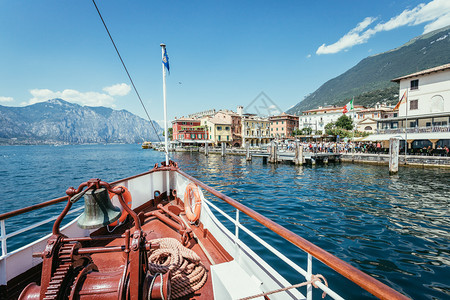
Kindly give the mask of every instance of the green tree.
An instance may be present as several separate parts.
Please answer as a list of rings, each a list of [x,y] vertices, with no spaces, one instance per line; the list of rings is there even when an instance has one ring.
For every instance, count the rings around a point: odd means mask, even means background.
[[[168,139],[171,140],[173,139],[173,128],[169,127],[168,130],[169,136],[168,134]],[[165,136],[165,131],[162,132],[163,136]]]
[[[353,128],[353,123],[352,119],[344,114],[340,117],[339,117],[335,124],[335,125],[337,128],[341,128],[347,130],[352,130]]]
[[[335,127],[336,127],[334,122],[329,122],[331,123],[326,124],[324,128],[325,129],[325,133],[329,135],[334,135],[334,133]]]
[[[301,134],[306,135],[310,135],[312,132],[312,128],[308,127],[306,127],[301,130]]]

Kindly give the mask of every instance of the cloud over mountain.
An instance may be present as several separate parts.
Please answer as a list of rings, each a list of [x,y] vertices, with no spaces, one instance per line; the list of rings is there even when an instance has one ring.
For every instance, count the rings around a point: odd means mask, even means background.
[[[434,0],[426,4],[420,4],[414,8],[410,9],[406,9],[398,15],[393,17],[389,21],[379,23],[372,27],[368,27],[377,19],[373,17],[367,17],[354,28],[352,29],[335,43],[329,45],[323,44],[317,49],[316,53],[317,55],[328,54],[332,54],[347,50],[356,45],[365,43],[374,35],[379,32],[392,30],[404,26],[413,26],[427,23],[424,28],[424,34],[443,27],[450,25],[450,0]]]

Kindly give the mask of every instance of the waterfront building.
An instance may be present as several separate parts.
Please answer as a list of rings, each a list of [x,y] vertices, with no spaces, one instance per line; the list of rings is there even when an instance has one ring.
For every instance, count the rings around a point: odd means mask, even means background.
[[[299,128],[299,117],[294,115],[287,114],[283,112],[279,115],[269,117],[270,123],[270,136],[273,138],[282,139],[289,138],[293,138],[293,130]]]
[[[231,124],[231,142],[230,144],[234,147],[240,147],[242,144],[242,131],[241,120],[243,108],[242,106],[238,106],[238,113],[234,112],[230,110],[221,110],[215,114],[215,118],[220,119],[221,119],[227,123],[225,124]]]
[[[356,130],[362,132],[375,133],[377,128],[377,124],[378,120],[383,119],[391,118],[393,117],[397,117],[398,113],[394,108],[386,105],[386,103],[381,104],[377,103],[373,108],[367,108],[357,111],[355,122],[356,124]]]
[[[271,141],[270,134],[270,122],[268,118],[262,117],[252,114],[247,113],[245,114],[241,113],[242,135],[242,146],[245,147],[247,143],[251,146],[259,146],[266,145]]]
[[[230,146],[232,145],[232,141],[231,122],[219,117],[216,116],[212,117],[206,117],[201,119],[202,126],[208,128],[208,138],[209,142],[215,146],[221,146],[222,143],[225,143]]]
[[[207,117],[212,117],[216,114],[216,110],[214,109],[209,109],[211,110],[207,110],[191,114],[188,115],[188,118],[195,119],[199,119]]]
[[[299,118],[299,129],[311,128],[314,134],[323,134],[325,131],[325,126],[329,123],[335,122],[344,114],[343,111],[344,107],[337,106],[333,106],[319,107],[318,108],[302,112],[302,114]],[[348,116],[355,122],[357,117],[357,113],[361,110],[365,109],[365,107],[361,105],[354,105],[354,109],[346,113],[347,117]]]
[[[377,134],[367,138],[367,140],[373,140],[388,141],[392,137],[397,137],[404,141],[406,138],[408,145],[408,149],[414,152],[415,150],[430,147],[439,149],[445,146],[450,147],[450,64],[445,64],[437,67],[428,69],[393,79],[392,81],[399,83],[399,100],[404,99],[400,103],[397,116],[379,120],[377,126]]]
[[[184,146],[189,145],[195,145],[204,144],[207,139],[208,135],[208,131],[206,127],[201,125],[201,120],[182,117],[184,118],[176,119],[172,122],[172,140],[176,143]]]

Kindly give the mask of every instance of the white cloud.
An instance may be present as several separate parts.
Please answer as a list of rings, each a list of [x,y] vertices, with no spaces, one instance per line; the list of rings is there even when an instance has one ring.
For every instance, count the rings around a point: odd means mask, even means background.
[[[434,0],[426,4],[420,4],[412,9],[405,9],[403,12],[384,23],[379,23],[372,28],[365,29],[377,19],[371,17],[367,17],[360,23],[337,41],[336,43],[329,45],[324,44],[319,47],[316,52],[317,55],[339,53],[337,52],[345,51],[356,45],[365,43],[375,34],[379,32],[392,30],[404,26],[413,26],[425,23],[429,23],[424,26],[424,33],[450,25],[450,0]]]
[[[122,83],[121,84],[117,84],[107,87],[103,88],[103,91],[107,92],[109,95],[114,96],[124,96],[128,94],[130,92],[131,88],[128,84]]]
[[[103,92],[104,91],[108,93],[103,93],[91,91],[87,92],[81,92],[76,90],[70,89],[66,89],[62,91],[53,91],[49,89],[34,89],[30,90],[32,97],[28,102],[21,103],[21,105],[29,105],[55,98],[60,98],[64,100],[82,105],[92,106],[96,106],[115,107],[115,98],[112,96],[123,96],[128,94],[131,88],[127,84],[123,83],[103,88]]]
[[[377,19],[371,17],[367,17],[354,28],[345,35],[337,42],[331,45],[326,46],[325,44],[321,45],[316,52],[317,55],[324,54],[329,54],[336,53],[349,48],[357,44],[361,44],[366,42],[370,38],[370,34],[367,34],[368,30],[360,34],[365,29]]]
[[[309,54],[305,57],[307,58],[311,58],[311,54]]]
[[[30,91],[31,95],[33,96],[26,105],[32,104],[49,100],[55,98],[60,98],[64,100],[82,105],[93,106],[101,106],[112,107],[114,104],[114,98],[107,94],[95,92],[81,92],[76,90],[70,89],[66,89],[62,91],[52,91],[48,89],[34,89]]]
[[[13,97],[8,97],[0,96],[0,102],[12,102],[14,100]]]

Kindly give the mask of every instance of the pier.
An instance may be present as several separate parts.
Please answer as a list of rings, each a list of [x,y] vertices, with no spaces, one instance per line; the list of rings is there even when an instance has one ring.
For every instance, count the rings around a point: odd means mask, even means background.
[[[277,163],[283,163],[301,165],[305,164],[309,164],[313,165],[317,163],[321,164],[325,164],[339,162],[341,161],[341,153],[318,153],[304,152],[302,158],[299,158],[297,162],[295,159],[296,158],[295,153],[291,152],[277,152],[276,159],[272,162]],[[267,163],[271,154],[269,153],[255,153],[250,155],[252,157],[259,158],[263,158],[263,163]]]

